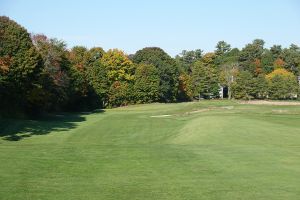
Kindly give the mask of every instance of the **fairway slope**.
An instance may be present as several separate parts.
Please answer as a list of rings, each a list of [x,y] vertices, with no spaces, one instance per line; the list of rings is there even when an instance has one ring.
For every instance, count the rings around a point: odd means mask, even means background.
[[[1,119],[0,158],[0,197],[5,200],[20,199],[108,199],[159,199],[163,200],[200,199],[247,199],[298,200],[300,195],[300,106],[248,105],[244,105],[231,101],[203,101],[198,102],[171,104],[158,104],[138,105],[106,110],[99,113],[81,113],[40,120],[15,120]],[[13,135],[20,138],[14,140],[6,139]],[[30,137],[21,137],[26,134]]]

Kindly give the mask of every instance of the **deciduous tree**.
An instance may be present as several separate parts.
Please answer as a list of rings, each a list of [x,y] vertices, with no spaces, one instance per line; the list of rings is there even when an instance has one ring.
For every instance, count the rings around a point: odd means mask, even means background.
[[[12,112],[19,110],[25,111],[26,109],[31,111],[38,110],[39,104],[38,99],[34,99],[29,95],[35,91],[39,91],[40,86],[38,82],[39,77],[42,67],[41,59],[32,43],[30,36],[26,29],[21,26],[7,17],[1,16],[0,19],[0,91],[0,101],[1,103],[0,108],[7,111],[10,109],[16,109]]]
[[[294,74],[286,70],[281,68],[282,69],[277,69],[275,70],[271,73],[265,76],[268,81],[269,86],[268,91],[269,97],[273,99],[290,99],[295,98],[299,91],[299,86],[296,78]]]
[[[157,68],[154,67],[156,66],[145,64],[139,64],[136,69],[135,74],[134,92],[136,102],[141,103],[149,103],[158,101],[159,97],[159,76]]]
[[[141,50],[137,51],[135,55],[133,57],[133,61],[138,64],[141,63],[154,65],[157,69],[159,74],[160,81],[159,90],[159,95],[160,101],[165,102],[172,102],[176,101],[178,93],[178,80],[179,72],[176,64],[174,60],[166,53],[161,49],[156,47],[148,47]]]

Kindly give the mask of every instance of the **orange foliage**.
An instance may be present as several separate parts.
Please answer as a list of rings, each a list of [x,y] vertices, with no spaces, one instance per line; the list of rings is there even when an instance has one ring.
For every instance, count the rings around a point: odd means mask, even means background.
[[[262,73],[262,70],[261,63],[260,59],[255,59],[254,63],[255,67],[255,74],[258,75]]]
[[[282,68],[285,64],[285,63],[282,59],[278,58],[274,61],[274,63],[275,69]]]
[[[187,88],[188,82],[187,84],[188,80],[188,76],[184,74],[181,74],[179,77],[179,89],[182,91],[187,92],[188,89]]]
[[[189,75],[185,74],[181,74],[179,77],[179,91],[183,92],[187,97],[191,98],[193,96],[191,88],[191,77]]]
[[[78,62],[80,63],[75,63],[74,65],[76,69],[80,71],[84,71],[84,65],[83,61]],[[69,59],[74,61],[78,60],[76,53],[72,52],[70,52],[69,55]]]

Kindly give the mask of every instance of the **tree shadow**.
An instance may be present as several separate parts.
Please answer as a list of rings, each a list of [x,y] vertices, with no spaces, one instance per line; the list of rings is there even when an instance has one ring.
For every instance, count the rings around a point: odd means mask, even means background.
[[[33,119],[22,119],[4,118],[0,118],[0,138],[9,141],[18,141],[31,136],[36,135],[43,135],[48,134],[54,131],[56,132],[67,131],[75,128],[80,124],[78,123],[86,120],[85,116],[94,113],[103,113],[105,110],[98,110],[94,112],[74,113],[69,113],[53,114]]]

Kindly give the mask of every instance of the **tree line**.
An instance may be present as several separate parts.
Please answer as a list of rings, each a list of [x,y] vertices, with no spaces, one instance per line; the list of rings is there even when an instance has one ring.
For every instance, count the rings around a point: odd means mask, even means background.
[[[200,49],[189,51],[185,50],[174,58],[170,56],[159,47],[146,47],[131,55],[127,55],[119,49],[112,49],[105,52],[101,47],[87,48],[79,45],[69,49],[63,41],[48,37],[42,34],[29,34],[26,29],[7,17],[1,16],[0,22],[0,113],[14,113],[18,112],[30,114],[55,111],[72,111],[89,110],[97,108],[114,107],[140,103],[190,101],[200,98],[210,99],[215,98],[221,98],[219,91],[223,91],[224,97],[239,99],[296,99],[299,95],[299,86],[297,78],[300,73],[300,47],[292,43],[289,48],[283,48],[279,45],[275,45],[270,48],[264,48],[264,40],[256,39],[241,49],[233,48],[227,43],[223,41],[218,42],[214,52],[204,53]]]

